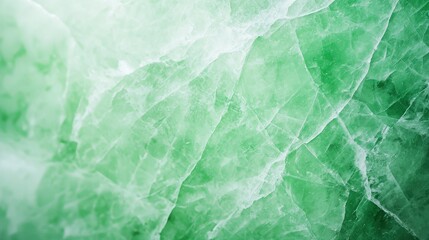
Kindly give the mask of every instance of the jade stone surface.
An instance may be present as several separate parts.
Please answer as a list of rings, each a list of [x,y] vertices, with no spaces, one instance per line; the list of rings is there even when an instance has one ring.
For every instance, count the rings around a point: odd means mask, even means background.
[[[150,239],[303,240],[312,239],[391,240],[429,240],[429,0],[72,0],[0,0],[0,240],[109,240]]]

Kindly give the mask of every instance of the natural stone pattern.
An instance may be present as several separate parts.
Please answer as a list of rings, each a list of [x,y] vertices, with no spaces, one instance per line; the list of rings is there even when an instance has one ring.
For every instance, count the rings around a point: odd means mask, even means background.
[[[0,4],[0,239],[339,239],[429,239],[429,36],[429,3],[424,0],[353,1],[349,0],[282,0],[158,1],[114,0],[104,1],[2,0]]]

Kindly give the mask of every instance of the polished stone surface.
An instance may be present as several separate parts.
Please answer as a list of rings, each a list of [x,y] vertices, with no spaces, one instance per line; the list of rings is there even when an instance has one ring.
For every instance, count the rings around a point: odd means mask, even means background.
[[[254,0],[180,0],[81,0],[67,1],[45,0],[1,0],[0,5],[0,239],[280,239],[429,239],[429,3],[425,0]]]

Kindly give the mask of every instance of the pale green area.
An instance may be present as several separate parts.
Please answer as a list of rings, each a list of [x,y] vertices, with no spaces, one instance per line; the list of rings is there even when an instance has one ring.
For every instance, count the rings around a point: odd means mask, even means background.
[[[425,0],[384,0],[380,1],[322,0],[201,0],[108,0],[0,0],[0,239],[46,240],[57,239],[77,240],[82,239],[334,239],[429,239],[429,3]]]

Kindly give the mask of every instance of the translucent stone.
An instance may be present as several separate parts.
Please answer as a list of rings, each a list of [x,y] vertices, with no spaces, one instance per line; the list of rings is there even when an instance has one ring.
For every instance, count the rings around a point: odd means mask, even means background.
[[[0,239],[291,239],[429,239],[429,4],[424,0],[345,1],[335,0],[247,0],[193,1],[81,0],[67,1],[39,0],[2,0],[0,4]]]

